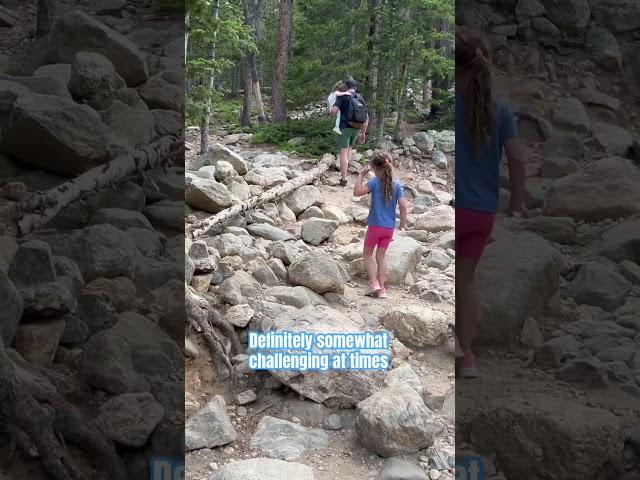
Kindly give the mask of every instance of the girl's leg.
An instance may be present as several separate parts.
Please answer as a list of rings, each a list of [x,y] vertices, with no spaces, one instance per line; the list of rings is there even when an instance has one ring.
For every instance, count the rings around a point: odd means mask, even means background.
[[[379,287],[377,277],[376,267],[374,263],[373,256],[374,248],[369,247],[365,245],[363,253],[363,257],[364,263],[368,273],[369,283],[371,290],[376,290],[381,287]]]
[[[376,251],[376,258],[377,268],[376,277],[379,285],[381,289],[385,289],[385,283],[387,275],[388,269],[386,261],[386,249],[378,247]]]
[[[339,129],[340,123],[341,113],[339,110],[336,114],[336,118],[334,127],[337,129]]]
[[[465,356],[469,356],[472,351],[472,344],[476,334],[481,317],[481,309],[479,297],[474,281],[474,277],[478,261],[477,259],[473,259],[457,257],[456,262],[455,288],[456,292],[456,333],[461,349]]]

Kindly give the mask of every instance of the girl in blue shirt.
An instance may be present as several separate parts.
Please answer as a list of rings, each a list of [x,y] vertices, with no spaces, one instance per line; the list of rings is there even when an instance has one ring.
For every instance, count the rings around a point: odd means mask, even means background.
[[[369,165],[360,170],[354,186],[354,197],[372,193],[368,222],[368,226],[364,242],[363,259],[369,278],[369,286],[367,294],[382,299],[386,299],[385,282],[387,274],[387,267],[385,255],[393,236],[396,223],[396,205],[400,210],[400,229],[405,229],[407,224],[407,202],[404,196],[402,183],[393,179],[392,164],[392,157],[388,152],[378,151],[373,156]],[[363,185],[363,178],[371,169],[375,173],[375,177]],[[376,262],[373,261],[374,249]]]

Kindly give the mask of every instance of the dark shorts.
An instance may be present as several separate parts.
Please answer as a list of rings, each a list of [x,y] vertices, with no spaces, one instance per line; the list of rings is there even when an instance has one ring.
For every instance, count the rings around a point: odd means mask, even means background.
[[[349,127],[340,129],[342,133],[338,139],[338,147],[341,149],[352,147],[354,146],[358,138],[360,131],[360,129]]]
[[[496,214],[459,208],[455,209],[455,246],[456,256],[468,259],[476,260],[480,259],[490,239]]]

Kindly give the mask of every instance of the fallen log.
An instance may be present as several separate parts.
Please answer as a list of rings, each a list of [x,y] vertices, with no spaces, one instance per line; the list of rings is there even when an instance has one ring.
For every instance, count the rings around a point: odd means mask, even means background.
[[[317,167],[294,178],[276,187],[270,189],[258,196],[255,196],[233,206],[221,211],[210,217],[200,220],[191,226],[191,232],[192,238],[196,238],[202,235],[215,225],[221,222],[258,206],[278,199],[288,194],[302,186],[313,182],[326,172],[333,161],[333,157],[325,156],[319,163]]]
[[[123,155],[111,161],[90,170],[56,187],[28,198],[18,205],[18,211],[25,213],[18,222],[18,232],[24,235],[52,220],[62,209],[84,195],[118,183],[134,173],[142,173],[147,170],[160,167],[165,168],[182,156],[183,138],[168,134],[149,146],[138,149],[131,154]]]

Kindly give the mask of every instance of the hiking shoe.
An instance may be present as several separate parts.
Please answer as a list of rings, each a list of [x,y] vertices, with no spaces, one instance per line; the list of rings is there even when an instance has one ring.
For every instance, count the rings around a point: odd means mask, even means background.
[[[340,179],[339,185],[343,187],[347,186],[347,180],[345,179]]]
[[[376,296],[380,299],[387,299],[387,296],[386,291],[384,288],[380,288],[377,292]]]
[[[334,127],[333,130],[333,132],[339,135],[343,134],[342,133],[339,127]]]
[[[373,297],[376,296],[380,288],[379,284],[375,283],[377,284],[369,284],[365,293],[365,296],[369,296]]]
[[[462,378],[477,378],[478,374],[475,356],[471,352],[462,358],[460,365],[458,370],[457,377]]]

